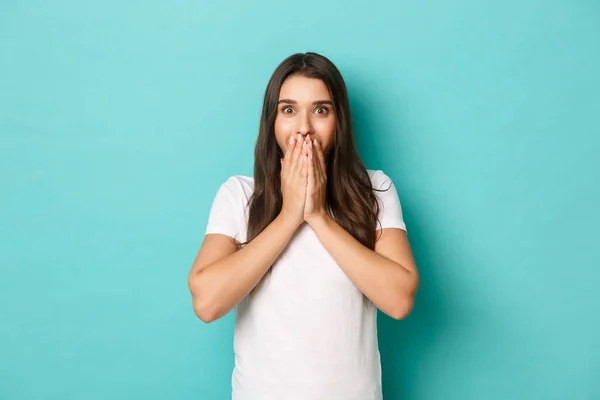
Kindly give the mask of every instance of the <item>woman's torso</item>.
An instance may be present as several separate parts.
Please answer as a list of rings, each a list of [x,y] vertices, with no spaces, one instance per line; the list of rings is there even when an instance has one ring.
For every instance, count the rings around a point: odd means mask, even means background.
[[[376,325],[376,308],[357,288],[334,261],[310,227],[303,224],[260,283],[236,308],[234,341],[235,363],[232,379],[232,400],[336,400],[381,400],[381,377]],[[248,177],[237,177],[247,199],[252,195],[253,179]]]

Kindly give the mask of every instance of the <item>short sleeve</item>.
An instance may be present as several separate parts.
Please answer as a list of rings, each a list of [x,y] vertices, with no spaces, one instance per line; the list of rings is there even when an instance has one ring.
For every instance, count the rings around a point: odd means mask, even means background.
[[[219,187],[212,203],[205,234],[222,234],[233,238],[239,241],[243,241],[242,237],[245,236],[242,231],[243,227],[244,203],[244,194],[240,182],[235,177],[231,177]]]
[[[372,179],[373,186],[376,190],[374,192],[378,200],[379,206],[379,218],[377,229],[392,228],[398,228],[406,231],[406,225],[404,221],[401,203],[395,186],[392,180],[382,171],[379,170],[374,172]]]

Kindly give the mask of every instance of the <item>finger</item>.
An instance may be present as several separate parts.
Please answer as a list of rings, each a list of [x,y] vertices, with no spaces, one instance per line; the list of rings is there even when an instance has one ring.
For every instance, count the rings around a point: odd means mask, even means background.
[[[292,135],[289,140],[288,143],[284,157],[282,160],[282,173],[285,168],[286,172],[291,166],[291,161],[293,157],[293,152],[297,144],[294,136]]]
[[[296,146],[293,153],[291,157],[291,161],[292,167],[295,171],[299,171],[302,165],[301,164],[301,160],[300,158],[303,153],[305,144],[304,140],[300,137],[299,137],[297,138],[296,139]]]
[[[307,156],[303,154],[302,159],[302,164],[301,175],[304,179],[305,177],[305,183],[306,181],[307,175],[310,168],[310,162]]]
[[[316,140],[311,142],[311,157],[314,168],[315,176],[320,176],[322,173],[321,167],[318,156],[316,146],[312,144],[316,142]]]
[[[289,160],[290,157],[294,149],[296,143],[295,141],[295,137],[292,135],[288,141],[288,145],[285,152],[284,157],[285,160]]]
[[[309,139],[305,138],[304,140],[303,153],[304,155],[308,155],[310,152],[311,141]]]
[[[321,146],[317,140],[315,139],[314,141],[314,145],[317,155],[320,169],[323,176],[324,178],[326,174],[326,167],[324,155]]]
[[[312,155],[312,150],[310,154],[307,158],[307,166],[308,164],[307,173],[307,187],[309,191],[312,191],[315,185],[315,172],[314,159]]]
[[[294,135],[295,146],[291,155],[291,159],[294,160],[298,160],[299,158],[299,154],[303,153],[302,152],[304,142],[303,142],[302,138],[299,137],[299,135]]]
[[[284,180],[284,170],[283,166],[284,166],[283,162],[283,158],[279,160],[281,161],[280,177],[280,188],[281,192],[283,192]]]

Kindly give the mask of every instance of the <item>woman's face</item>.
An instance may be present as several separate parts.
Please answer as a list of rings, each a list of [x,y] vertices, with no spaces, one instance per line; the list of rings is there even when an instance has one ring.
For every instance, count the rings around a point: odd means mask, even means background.
[[[280,148],[285,152],[289,143],[290,136],[294,135],[313,140],[317,140],[322,147],[326,155],[333,145],[335,130],[335,114],[333,109],[332,100],[327,87],[320,79],[309,78],[298,75],[292,75],[283,82],[278,99],[277,114],[275,121],[275,136]]]

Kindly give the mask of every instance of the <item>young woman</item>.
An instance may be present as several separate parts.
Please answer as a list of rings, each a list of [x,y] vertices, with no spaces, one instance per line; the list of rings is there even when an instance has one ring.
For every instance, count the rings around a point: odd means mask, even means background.
[[[189,275],[189,283],[195,314],[205,322],[214,321],[235,308],[235,329],[234,336],[235,366],[232,377],[232,400],[378,400],[382,398],[380,361],[376,325],[377,308],[395,319],[402,319],[411,311],[418,285],[418,274],[407,237],[398,195],[390,178],[381,171],[366,170],[355,149],[348,97],[343,79],[337,68],[326,58],[313,52],[289,56],[275,70],[266,89],[255,154],[254,177],[232,176],[221,185],[212,204],[205,237]]]

